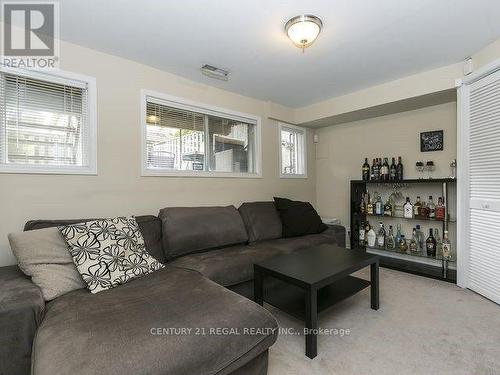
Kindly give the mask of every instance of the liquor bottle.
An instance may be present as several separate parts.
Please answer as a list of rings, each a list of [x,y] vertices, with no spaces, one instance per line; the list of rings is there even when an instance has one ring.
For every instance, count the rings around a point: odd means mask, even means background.
[[[397,170],[395,162],[395,158],[393,156],[392,161],[392,162],[390,166],[389,175],[389,180],[394,181],[396,180],[396,174],[397,176],[396,170]]]
[[[384,250],[385,246],[386,232],[384,226],[384,225],[381,221],[379,224],[379,229],[377,235],[377,247]]]
[[[438,204],[436,205],[435,212],[435,218],[438,220],[445,220],[446,214],[445,216],[445,211],[446,211],[442,197],[439,197],[438,200]]]
[[[375,159],[373,159],[373,161],[371,169],[371,176],[370,174],[371,180],[375,180],[375,170],[376,166]]]
[[[389,168],[388,159],[386,158],[385,157],[382,166],[382,180],[387,181],[389,180]]]
[[[369,232],[371,228],[371,227],[368,221],[366,221],[365,226],[364,243],[364,244],[362,245],[367,246],[368,231]]]
[[[359,246],[364,246],[365,242],[365,226],[362,222],[359,228],[358,236],[359,242]]]
[[[444,231],[444,234],[442,244],[442,256],[444,260],[451,260],[452,256],[452,250],[451,243],[448,237],[448,231]]]
[[[429,196],[429,200],[427,205],[428,209],[428,216],[430,219],[434,219],[435,217],[435,204],[434,204],[432,196]]]
[[[436,241],[436,258],[439,259],[442,257],[442,240],[440,237],[438,228],[435,228],[434,231],[434,237]]]
[[[424,235],[421,229],[420,225],[416,225],[416,231],[415,235],[417,243],[418,251],[424,255],[425,255],[424,246]]]
[[[370,180],[370,166],[368,163],[368,158],[365,158],[365,161],[363,165],[362,166],[362,179],[363,181],[367,181]]]
[[[425,201],[423,201],[422,200],[421,205],[418,210],[419,215],[418,213],[419,218],[427,219],[428,217],[428,212],[429,210],[427,206]]]
[[[403,180],[403,168],[402,159],[400,155],[398,158],[398,163],[396,166],[396,180],[400,180],[399,181]]]
[[[418,244],[416,238],[416,228],[413,228],[412,237],[410,241],[409,247],[410,253],[414,254],[418,254],[419,250],[418,248]]]
[[[404,218],[413,218],[413,206],[410,201],[410,197],[406,197],[406,202],[403,207],[403,214]]]
[[[374,248],[376,243],[376,234],[373,228],[371,227],[367,234],[367,241],[368,247]]]
[[[364,215],[366,212],[366,208],[365,199],[366,195],[363,193],[361,197],[360,207],[360,211],[361,215]]]
[[[436,217],[436,205],[435,205],[433,200],[432,199],[432,195],[429,195],[429,202],[427,202],[428,213],[429,219],[435,219]]]
[[[391,224],[389,227],[388,233],[386,237],[386,244],[385,242],[386,249],[390,250],[394,250],[396,245],[395,242],[395,238],[393,232],[393,228]]]
[[[419,209],[420,209],[422,205],[420,197],[421,196],[417,196],[416,201],[414,205],[414,217],[419,217]]]
[[[383,204],[381,198],[379,194],[377,194],[377,197],[375,203],[375,215],[383,216],[384,212]]]
[[[398,223],[397,226],[397,230],[395,238],[395,242],[396,246],[399,246],[399,242],[401,238],[402,234],[401,229],[402,231],[402,227],[400,223]]]
[[[384,206],[384,216],[393,216],[393,206],[390,201],[390,199],[388,199]]]
[[[378,181],[379,179],[380,181],[380,168],[378,160],[378,158],[375,159],[374,168],[374,180]]]
[[[426,248],[427,256],[430,257],[435,257],[436,255],[436,241],[433,235],[433,228],[429,229],[429,236],[426,241]]]
[[[401,235],[401,237],[399,241],[399,250],[402,252],[406,253],[408,249],[408,246],[404,235]]]
[[[373,215],[374,213],[374,206],[370,196],[370,194],[368,194],[368,201],[366,210],[366,214],[369,215]]]

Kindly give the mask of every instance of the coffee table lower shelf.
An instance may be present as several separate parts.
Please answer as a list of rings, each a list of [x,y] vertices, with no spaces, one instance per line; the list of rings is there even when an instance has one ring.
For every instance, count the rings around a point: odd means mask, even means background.
[[[281,310],[294,317],[304,321],[306,317],[305,306],[305,301],[306,293],[304,289],[269,276],[266,279],[264,286],[263,301]],[[370,281],[352,276],[348,276],[318,290],[317,299],[317,309],[318,313],[349,297],[370,286]]]

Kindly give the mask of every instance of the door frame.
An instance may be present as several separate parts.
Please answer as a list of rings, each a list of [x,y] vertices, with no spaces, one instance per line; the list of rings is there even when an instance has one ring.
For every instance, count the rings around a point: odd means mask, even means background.
[[[473,73],[463,78],[456,81],[457,93],[457,247],[457,285],[463,288],[468,288],[469,262],[470,249],[469,244],[470,238],[468,228],[470,219],[469,184],[470,180],[469,173],[469,110],[469,100],[470,86],[474,83],[487,76],[500,70],[500,59],[498,59],[482,67]]]

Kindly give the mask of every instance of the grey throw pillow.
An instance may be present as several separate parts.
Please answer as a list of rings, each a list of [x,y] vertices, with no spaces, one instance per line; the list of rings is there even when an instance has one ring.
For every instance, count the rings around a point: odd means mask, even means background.
[[[77,289],[85,288],[86,286],[82,278],[76,268],[69,252],[67,243],[57,228],[47,228],[41,229],[9,234],[8,237],[12,251],[18,261],[18,265],[22,272],[31,277],[33,283],[41,289],[43,297],[47,301]]]
[[[94,293],[109,289],[165,267],[146,251],[144,241],[134,216],[130,217],[119,217],[111,219],[102,219],[58,227],[70,246],[70,253],[77,268],[90,291]]]

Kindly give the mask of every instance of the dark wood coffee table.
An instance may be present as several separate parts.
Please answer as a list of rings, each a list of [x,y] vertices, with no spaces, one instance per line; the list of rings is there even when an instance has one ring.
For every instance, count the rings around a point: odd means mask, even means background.
[[[264,301],[304,321],[306,329],[306,356],[312,359],[317,356],[317,343],[318,313],[371,285],[371,308],[375,310],[379,309],[379,257],[361,250],[350,250],[331,245],[318,245],[286,255],[280,255],[254,265],[254,300],[262,306]],[[354,272],[368,266],[371,265],[371,282],[349,275]],[[267,281],[264,289],[264,280],[266,276],[271,276],[273,280]]]

